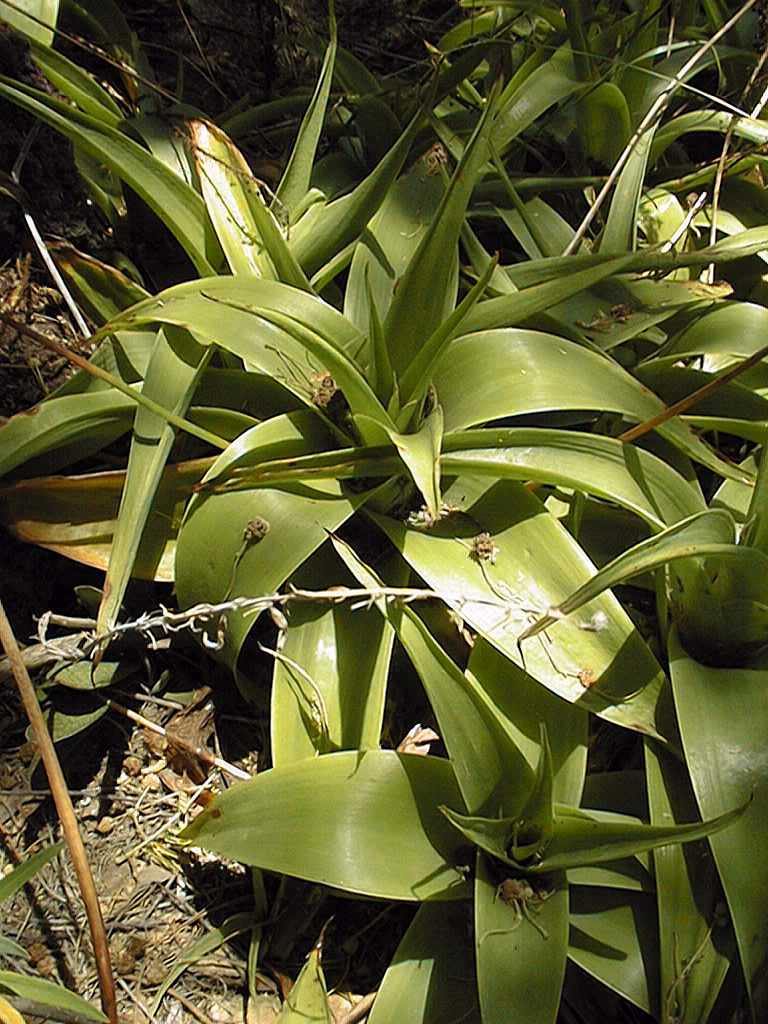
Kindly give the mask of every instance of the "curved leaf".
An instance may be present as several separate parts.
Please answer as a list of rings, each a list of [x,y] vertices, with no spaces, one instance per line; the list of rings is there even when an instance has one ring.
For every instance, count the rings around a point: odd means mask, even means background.
[[[145,543],[145,557],[152,546],[155,550],[159,561],[170,533],[170,524],[166,525],[162,517],[156,518],[154,525],[161,529],[150,534],[147,527],[151,510],[155,502],[161,475],[175,438],[175,431],[167,422],[140,405],[136,413],[128,463],[97,623],[97,632],[102,633],[112,629],[117,618],[142,539]],[[154,351],[148,366],[142,389],[144,395],[162,404],[176,415],[184,416],[211,351],[203,348],[185,331],[168,326],[159,331]]]
[[[543,685],[565,699],[617,723],[658,736],[662,672],[614,597],[605,594],[591,612],[604,612],[606,628],[595,632],[569,620],[558,622],[545,640],[536,639],[521,652],[516,639],[529,623],[531,615],[558,602],[551,597],[572,588],[573,583],[592,574],[592,567],[583,551],[529,491],[513,481],[488,482],[461,476],[445,494],[445,501],[460,508],[430,530],[419,529],[380,515],[372,517],[416,571],[465,621]],[[495,562],[473,557],[473,540],[486,533],[496,551]]]
[[[364,895],[397,900],[461,899],[469,895],[461,872],[451,865],[461,862],[461,841],[436,808],[441,799],[459,803],[461,799],[448,761],[381,750],[343,752],[306,760],[261,774],[250,782],[238,784],[222,794],[181,834],[184,840],[235,860]]]
[[[313,755],[344,749],[376,749],[379,745],[394,631],[379,615],[351,609],[348,603],[330,606],[309,603],[292,608],[284,643],[275,662],[271,700],[271,745],[273,764],[278,767]],[[320,580],[340,580],[338,561],[326,543],[290,580],[294,586],[311,588]]]
[[[685,755],[698,805],[703,815],[716,815],[736,803],[752,799],[746,813],[728,830],[710,840],[733,923],[743,969],[752,992],[757,1020],[765,1011],[762,980],[768,945],[768,850],[768,766],[764,739],[768,728],[768,706],[765,699],[768,675],[764,668],[713,668],[697,662],[684,652],[674,629],[669,637],[670,673]]]
[[[544,411],[569,409],[611,411],[641,422],[663,411],[663,403],[614,362],[568,340],[540,332],[517,329],[498,330],[462,335],[449,345],[435,372],[434,384],[445,413],[445,430],[450,431],[506,417]],[[658,427],[658,433],[690,457],[725,477],[741,476],[737,468],[721,459],[682,422],[673,419]]]
[[[419,907],[384,976],[367,1024],[440,1024],[457,1017],[464,1024],[480,1024],[473,951],[469,942],[467,914],[462,905],[425,903]]]
[[[483,1021],[514,1021],[523,1024],[555,1024],[566,963],[568,935],[568,887],[562,874],[551,877],[543,887],[532,886],[523,881],[523,896],[507,898],[503,886],[515,885],[514,880],[504,881],[487,856],[478,852],[475,886],[475,921],[478,988]]]
[[[69,138],[88,154],[106,165],[135,191],[171,230],[201,274],[212,273],[220,261],[220,251],[211,251],[210,232],[202,200],[198,194],[145,149],[102,121],[67,105],[44,93],[24,87],[0,75],[0,96],[24,109]]]

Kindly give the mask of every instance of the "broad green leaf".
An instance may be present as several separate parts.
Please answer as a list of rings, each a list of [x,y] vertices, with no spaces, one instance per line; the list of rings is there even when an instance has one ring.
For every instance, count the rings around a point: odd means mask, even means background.
[[[532,858],[537,860],[550,841],[553,834],[554,815],[553,802],[553,774],[552,757],[545,724],[541,722],[538,758],[532,785],[526,801],[520,810],[518,820],[513,828],[511,840],[511,856],[517,862],[527,862]]]
[[[59,11],[59,0],[15,0],[13,6],[0,2],[0,19],[32,39],[47,47],[52,45],[54,38],[54,33]],[[35,21],[26,16],[27,13],[33,16]]]
[[[689,252],[676,252],[664,253],[651,249],[644,249],[623,258],[627,261],[621,273],[635,273],[651,270],[662,271],[673,271],[679,268],[698,267],[714,262],[728,262],[756,254],[765,249],[768,242],[768,227],[756,227],[729,238],[722,239],[713,246]],[[580,253],[569,256],[526,261],[502,268],[518,288],[527,289],[537,285],[554,281],[565,272],[595,268],[615,260],[616,256],[603,253]]]
[[[743,301],[725,303],[699,317],[683,331],[652,360],[646,364],[650,367],[663,365],[667,362],[674,363],[687,356],[702,355],[709,358],[706,362],[715,369],[720,369],[740,358],[748,357],[760,349],[768,321],[768,310],[763,306]]]
[[[489,701],[531,770],[535,767],[540,751],[540,724],[546,725],[553,772],[553,792],[556,800],[577,804],[580,800],[586,767],[588,716],[584,711],[562,700],[540,685],[482,638],[478,637],[473,645],[466,673]]]
[[[410,365],[422,346],[439,327],[455,304],[455,281],[453,273],[453,261],[471,193],[489,154],[488,140],[497,108],[498,93],[495,87],[486,103],[485,109],[466,147],[430,224],[398,282],[384,324],[391,361],[397,377]]]
[[[418,573],[468,624],[543,685],[565,699],[624,726],[657,735],[660,724],[657,719],[663,677],[658,665],[614,598],[604,594],[583,620],[589,626],[593,613],[604,612],[606,628],[599,631],[580,628],[583,623],[567,620],[557,623],[546,638],[537,638],[520,652],[517,639],[537,612],[559,602],[555,594],[565,597],[576,581],[590,577],[594,572],[584,552],[529,491],[513,481],[486,482],[469,476],[459,478],[444,495],[446,502],[459,508],[429,531],[381,516],[372,517]],[[488,558],[473,555],[473,542],[483,534],[488,534]],[[495,561],[490,557],[495,547]]]
[[[81,110],[94,116],[115,128],[123,119],[123,112],[107,90],[97,83],[94,77],[49,45],[52,40],[46,42],[30,37],[30,48],[34,61],[59,92],[71,99]],[[37,0],[38,6],[58,7],[58,0]],[[3,16],[4,5],[0,3],[0,17]]]
[[[490,260],[477,282],[467,294],[451,315],[444,320],[424,343],[412,360],[399,382],[400,400],[406,414],[408,403],[421,398],[426,393],[434,369],[446,347],[458,331],[464,320],[483,294],[497,267],[497,259]]]
[[[514,209],[496,208],[496,213],[506,225],[532,260],[537,260],[543,257],[557,258],[573,237],[573,229],[557,212],[539,197],[523,202],[508,176],[505,183],[511,194],[510,198],[516,201]],[[504,170],[500,161],[497,165],[500,175]]]
[[[572,431],[560,431],[543,428],[497,428],[454,432],[444,436],[440,463],[444,475],[471,475],[561,485],[603,498],[622,506],[657,529],[703,510],[703,501],[695,479],[690,481],[666,463],[645,450],[623,444],[616,439]],[[329,476],[339,479],[389,476],[398,473],[398,460],[391,447],[364,447],[264,461],[252,468],[222,472],[220,481],[232,487],[292,481]]]
[[[588,156],[607,167],[613,167],[630,137],[631,132],[629,107],[622,91],[614,82],[603,81],[588,91],[581,99],[577,107],[577,121],[581,135],[582,143]]]
[[[108,632],[115,624],[133,568],[140,544],[144,537],[146,556],[149,547],[154,547],[158,561],[163,553],[169,533],[168,526],[150,535],[147,528],[162,473],[175,438],[175,432],[169,423],[140,406],[136,414],[126,475],[104,588],[104,595],[98,614],[97,631]],[[184,415],[210,354],[182,329],[166,326],[158,332],[156,346],[147,369],[142,391],[146,396],[165,405],[177,415]]]
[[[395,446],[425,502],[428,514],[435,520],[439,517],[441,504],[440,487],[440,452],[443,435],[443,411],[441,405],[435,405],[416,432],[402,434],[393,430],[388,432],[391,440]]]
[[[184,972],[198,961],[208,956],[236,936],[250,930],[258,923],[253,912],[243,912],[226,918],[221,925],[213,928],[191,944],[179,955],[160,986],[152,1004],[152,1013],[156,1015],[167,991]]]
[[[366,286],[368,280],[373,301],[380,316],[385,317],[391,303],[394,290],[433,219],[444,192],[444,185],[440,174],[430,173],[433,166],[428,153],[416,162],[412,168],[391,186],[381,206],[362,235],[353,256],[344,298],[344,315],[362,331],[368,331],[370,303]]]
[[[568,957],[585,971],[647,1013],[654,1014],[659,1004],[658,931],[653,900],[647,894],[621,891],[613,889],[571,886],[570,893],[569,936]]]
[[[293,213],[300,201],[304,199],[309,189],[317,149],[325,118],[333,78],[337,49],[337,29],[334,0],[329,1],[329,20],[330,42],[326,51],[316,87],[304,116],[294,145],[276,192],[276,199],[286,207],[289,213]]]
[[[419,675],[436,717],[440,735],[446,746],[465,805],[474,812],[489,804],[509,809],[521,806],[529,790],[532,774],[510,737],[508,728],[499,719],[492,704],[470,678],[466,677],[433,636],[423,622],[408,605],[397,606],[378,600],[376,606],[390,623]],[[335,537],[333,543],[338,553],[364,588],[379,588],[383,583],[355,554],[349,546]]]
[[[513,79],[502,94],[499,114],[495,122],[491,138],[492,146],[502,156],[515,138],[552,107],[585,87],[576,72],[569,47],[562,47],[548,60],[534,71],[518,85]]]
[[[732,519],[723,510],[707,510],[677,523],[628,550],[602,569],[588,582],[525,630],[520,639],[527,639],[548,628],[564,616],[570,615],[605,591],[638,575],[664,566],[675,560],[696,557],[713,557],[739,559],[748,564],[758,561],[763,575],[768,574],[768,560],[757,550],[736,546]],[[730,541],[721,539],[730,537]]]
[[[467,912],[461,903],[441,904],[424,903],[419,907],[384,976],[367,1024],[442,1024],[457,1017],[464,1024],[480,1024],[473,951],[470,944]]]
[[[460,336],[449,345],[435,372],[434,385],[445,412],[445,428],[447,432],[511,416],[566,409],[613,411],[640,422],[657,415],[664,410],[664,404],[613,361],[565,339],[541,332],[518,329],[499,329]],[[678,419],[673,419],[657,428],[659,434],[690,457],[725,477],[743,477],[739,470],[721,458]]]
[[[294,985],[288,994],[276,1024],[333,1024],[333,1018],[328,1001],[325,979],[320,960],[320,949],[316,946],[310,953]]]
[[[600,252],[608,254],[631,252],[636,249],[637,237],[637,221],[644,180],[648,164],[650,150],[656,127],[652,126],[637,139],[616,183],[606,221],[605,227],[600,238]]]
[[[653,66],[661,12],[663,8],[662,0],[651,0],[642,9],[633,12],[634,25],[621,49],[625,64],[618,68],[618,82],[626,99],[634,128],[648,107],[647,95],[652,81],[650,70]]]
[[[716,912],[716,905],[721,892],[713,860],[703,842],[699,847],[666,846],[654,851],[653,859],[656,882],[659,923],[659,962],[661,978],[662,1021],[667,1022],[678,1021],[682,1024],[697,1024],[708,1019],[729,968],[729,958],[723,951],[727,944],[727,933],[723,935],[722,922]],[[681,814],[690,819],[698,812],[686,769],[669,755],[647,743],[645,752],[647,781],[651,818],[653,824],[672,824]]]
[[[385,404],[390,415],[399,422],[401,404],[399,386],[392,367],[383,327],[368,278],[366,266],[366,278],[365,282],[369,312],[369,363],[367,375],[370,384],[380,401]]]
[[[189,505],[179,533],[176,549],[176,584],[181,606],[273,592],[327,539],[327,532],[337,529],[366,498],[366,494],[345,495],[339,485],[329,480],[321,480],[287,489],[262,488],[257,491],[197,494]],[[319,419],[305,418],[298,427],[285,417],[278,424],[264,423],[250,430],[246,439],[240,439],[214,463],[209,472],[213,478],[236,458],[247,458],[249,449],[257,448],[261,439],[270,445],[296,441],[298,437],[322,447],[327,439]],[[256,617],[232,612],[228,614],[220,656],[234,668],[242,645]],[[258,521],[262,525],[256,536],[249,527]],[[210,543],[211,535],[216,537],[216,545]]]
[[[465,899],[470,894],[462,875],[452,864],[461,863],[458,838],[436,807],[442,801],[461,803],[450,764],[444,760],[381,750],[344,752],[312,758],[264,773],[225,792],[182,833],[184,840],[235,860],[364,895],[395,900]]]
[[[45,848],[37,853],[27,857],[9,873],[0,878],[0,903],[10,898],[38,873],[41,868],[54,859],[62,851],[63,843],[56,843]]]
[[[134,416],[135,404],[120,393],[110,390],[102,390],[85,395],[79,394],[50,399],[23,413],[19,413],[7,420],[0,428],[0,475],[4,475],[35,459],[35,468],[40,472],[55,470],[104,448],[129,429]]]
[[[768,945],[768,859],[764,852],[768,847],[766,803],[768,773],[764,741],[768,720],[765,696],[768,679],[765,668],[715,668],[698,663],[684,652],[674,629],[669,638],[670,672],[684,751],[698,805],[703,816],[714,816],[737,803],[752,799],[749,808],[733,826],[710,840],[736,936],[741,962],[753,996],[756,1020],[764,1014],[762,976]]]
[[[690,411],[697,419],[703,417],[720,417],[724,419],[733,417],[736,412],[741,420],[754,421],[759,425],[768,420],[768,399],[736,379],[719,385],[717,390],[697,401]],[[712,375],[689,366],[676,366],[663,363],[646,363],[636,368],[633,373],[639,380],[654,391],[667,405],[671,405],[712,381]]]
[[[380,616],[360,609],[352,610],[348,603],[330,605],[309,603],[292,607],[284,643],[275,662],[270,708],[272,761],[277,768],[314,754],[346,749],[376,749],[379,745],[394,632]],[[326,543],[291,579],[292,585],[311,589],[320,581],[341,582],[339,562]]]
[[[213,273],[220,262],[221,257],[215,246],[211,251],[211,239],[204,205],[199,195],[146,150],[117,130],[99,120],[39,91],[26,87],[0,75],[0,95],[38,118],[67,137],[92,157],[102,162],[130,186],[147,204],[175,236],[201,274]]]
[[[316,204],[292,229],[290,246],[296,258],[309,277],[349,243],[359,238],[366,226],[383,202],[406,159],[414,139],[423,121],[423,115],[419,110],[396,143],[376,167],[352,192],[325,205]]]
[[[338,345],[333,335],[322,336],[310,323],[283,314],[273,309],[240,307],[246,312],[250,312],[253,318],[273,325],[292,337],[308,356],[319,360],[343,394],[364,440],[373,443],[383,440],[383,435],[395,426],[359,367]]]
[[[187,328],[202,344],[217,344],[243,359],[249,369],[256,369],[274,378],[307,405],[313,404],[313,396],[325,375],[330,373],[349,401],[375,418],[388,418],[357,366],[354,357],[364,343],[363,337],[346,318],[318,297],[279,282],[238,276],[205,279],[175,286],[125,312],[100,333],[155,322],[170,323]]]
[[[483,1022],[513,1021],[517,1024],[553,1024],[557,1017],[566,962],[568,935],[568,888],[563,874],[559,873],[540,885],[516,878],[506,878],[484,853],[478,852],[475,882],[475,933],[478,989]]]
[[[703,500],[698,489],[673,468],[646,450],[623,444],[616,439],[573,431],[560,431],[541,428],[499,428],[484,430],[456,431],[445,436],[441,464],[445,474],[479,475],[556,484],[582,491],[613,502],[641,517],[655,529],[702,511]]]
[[[527,319],[552,307],[565,299],[590,287],[606,278],[630,270],[632,257],[624,256],[604,261],[595,261],[584,269],[577,269],[572,273],[562,272],[579,264],[572,262],[562,266],[552,277],[541,282],[537,279],[522,290],[509,295],[502,295],[480,302],[469,315],[464,325],[464,331],[468,333],[524,323]],[[579,256],[566,258],[570,261],[578,260]],[[519,284],[512,275],[514,283]]]
[[[758,145],[764,145],[768,140],[768,125],[762,120],[745,116],[735,117],[726,110],[698,109],[669,120],[657,131],[651,155],[651,161],[653,165],[669,146],[684,134],[691,132],[707,132],[724,133],[730,131],[737,137]]]
[[[75,993],[68,990],[62,986],[40,978],[27,976],[8,971],[0,971],[0,989],[26,999],[51,1007],[55,1010],[68,1011],[81,1017],[98,1022],[106,1022],[107,1018],[98,1008]]]

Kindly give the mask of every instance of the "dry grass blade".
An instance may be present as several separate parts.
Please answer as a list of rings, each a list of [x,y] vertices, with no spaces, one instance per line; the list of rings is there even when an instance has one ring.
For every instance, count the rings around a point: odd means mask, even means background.
[[[11,662],[14,677],[42,759],[64,835],[78,880],[89,925],[101,992],[102,1007],[111,1024],[118,1024],[116,996],[109,949],[97,893],[73,807],[58,757],[17,642],[0,600],[0,643]]]

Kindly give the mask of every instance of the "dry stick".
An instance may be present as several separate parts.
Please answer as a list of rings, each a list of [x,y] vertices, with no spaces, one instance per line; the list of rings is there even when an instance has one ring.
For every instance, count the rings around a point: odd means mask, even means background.
[[[378,993],[377,990],[368,994],[361,999],[350,1009],[346,1015],[338,1020],[336,1024],[356,1024],[368,1016],[373,1006]]]
[[[170,424],[195,436],[209,444],[222,450],[228,447],[229,442],[183,418],[170,411],[160,404],[155,402],[125,383],[123,380],[76,353],[60,342],[0,311],[0,321],[66,359],[71,363],[91,375],[106,382],[138,404],[143,406]]]
[[[63,832],[80,888],[89,926],[100,986],[102,1008],[112,1024],[118,1024],[116,996],[108,944],[96,889],[72,804],[60,764],[32,683],[4,608],[0,600],[0,643],[11,662],[15,679],[47,776]]]
[[[718,390],[724,385],[759,362],[768,355],[768,344],[730,369],[718,376],[687,396],[668,407],[652,418],[622,433],[618,439],[623,442],[628,443],[638,439],[675,416],[683,414],[695,404]]]
[[[211,1019],[199,1010],[191,1000],[189,999],[176,988],[171,987],[167,989],[166,994],[170,995],[194,1018],[202,1024],[212,1024]]]
[[[239,780],[248,781],[252,778],[250,774],[211,753],[209,750],[194,744],[176,735],[129,708],[109,698],[102,698],[107,706],[147,729],[163,737],[169,745],[194,756],[199,760],[224,772]]]
[[[708,50],[709,50],[753,7],[757,0],[749,0],[708,40],[698,49],[662,91],[640,122],[620,156],[597,197],[568,245],[563,252],[563,256],[573,254],[586,233],[617,180],[629,157],[644,134],[661,114],[671,98],[673,93]]]
[[[710,245],[714,245],[716,241],[719,201],[728,153],[737,122],[739,117],[734,115],[731,119],[723,142],[717,167],[713,190],[712,211],[710,226]],[[765,47],[742,93],[741,100],[745,99],[756,82],[768,58],[768,47]],[[768,92],[766,90],[750,115],[753,119],[759,117],[763,107],[768,100]],[[715,272],[715,263],[713,262],[707,267],[705,280],[710,284],[714,284]]]

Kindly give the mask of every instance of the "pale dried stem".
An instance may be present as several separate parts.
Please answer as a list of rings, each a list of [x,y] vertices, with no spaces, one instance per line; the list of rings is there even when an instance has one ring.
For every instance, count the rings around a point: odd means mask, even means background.
[[[186,740],[129,708],[109,698],[103,697],[104,703],[111,709],[126,717],[145,728],[164,738],[169,745],[190,755],[209,766],[214,767],[239,780],[244,781],[250,780],[252,776],[247,772],[218,757],[205,748],[196,745]]]
[[[357,1024],[369,1015],[373,1007],[378,991],[373,991],[362,998],[341,1018],[335,1024]]]
[[[570,255],[575,252],[614,186],[628,159],[647,130],[653,125],[663,112],[677,88],[682,84],[685,78],[707,52],[736,25],[743,15],[753,7],[757,0],[749,0],[715,33],[689,59],[661,92],[640,122],[617,161],[595,200],[562,255]]]
[[[710,223],[710,245],[714,245],[716,241],[719,201],[728,154],[738,118],[735,114],[731,119],[724,138],[719,159],[713,188],[712,205],[712,211]],[[768,46],[763,51],[742,93],[742,102],[746,98],[756,82],[768,58]],[[764,105],[768,100],[768,88],[763,94],[750,115],[753,119],[759,117]],[[715,279],[715,263],[710,263],[702,278],[709,284],[713,284]]]
[[[0,600],[0,642],[10,661],[17,686],[45,769],[64,836],[78,881],[89,926],[100,986],[102,1007],[111,1024],[118,1024],[116,996],[108,944],[96,888],[60,763],[29,675],[3,605]]]

